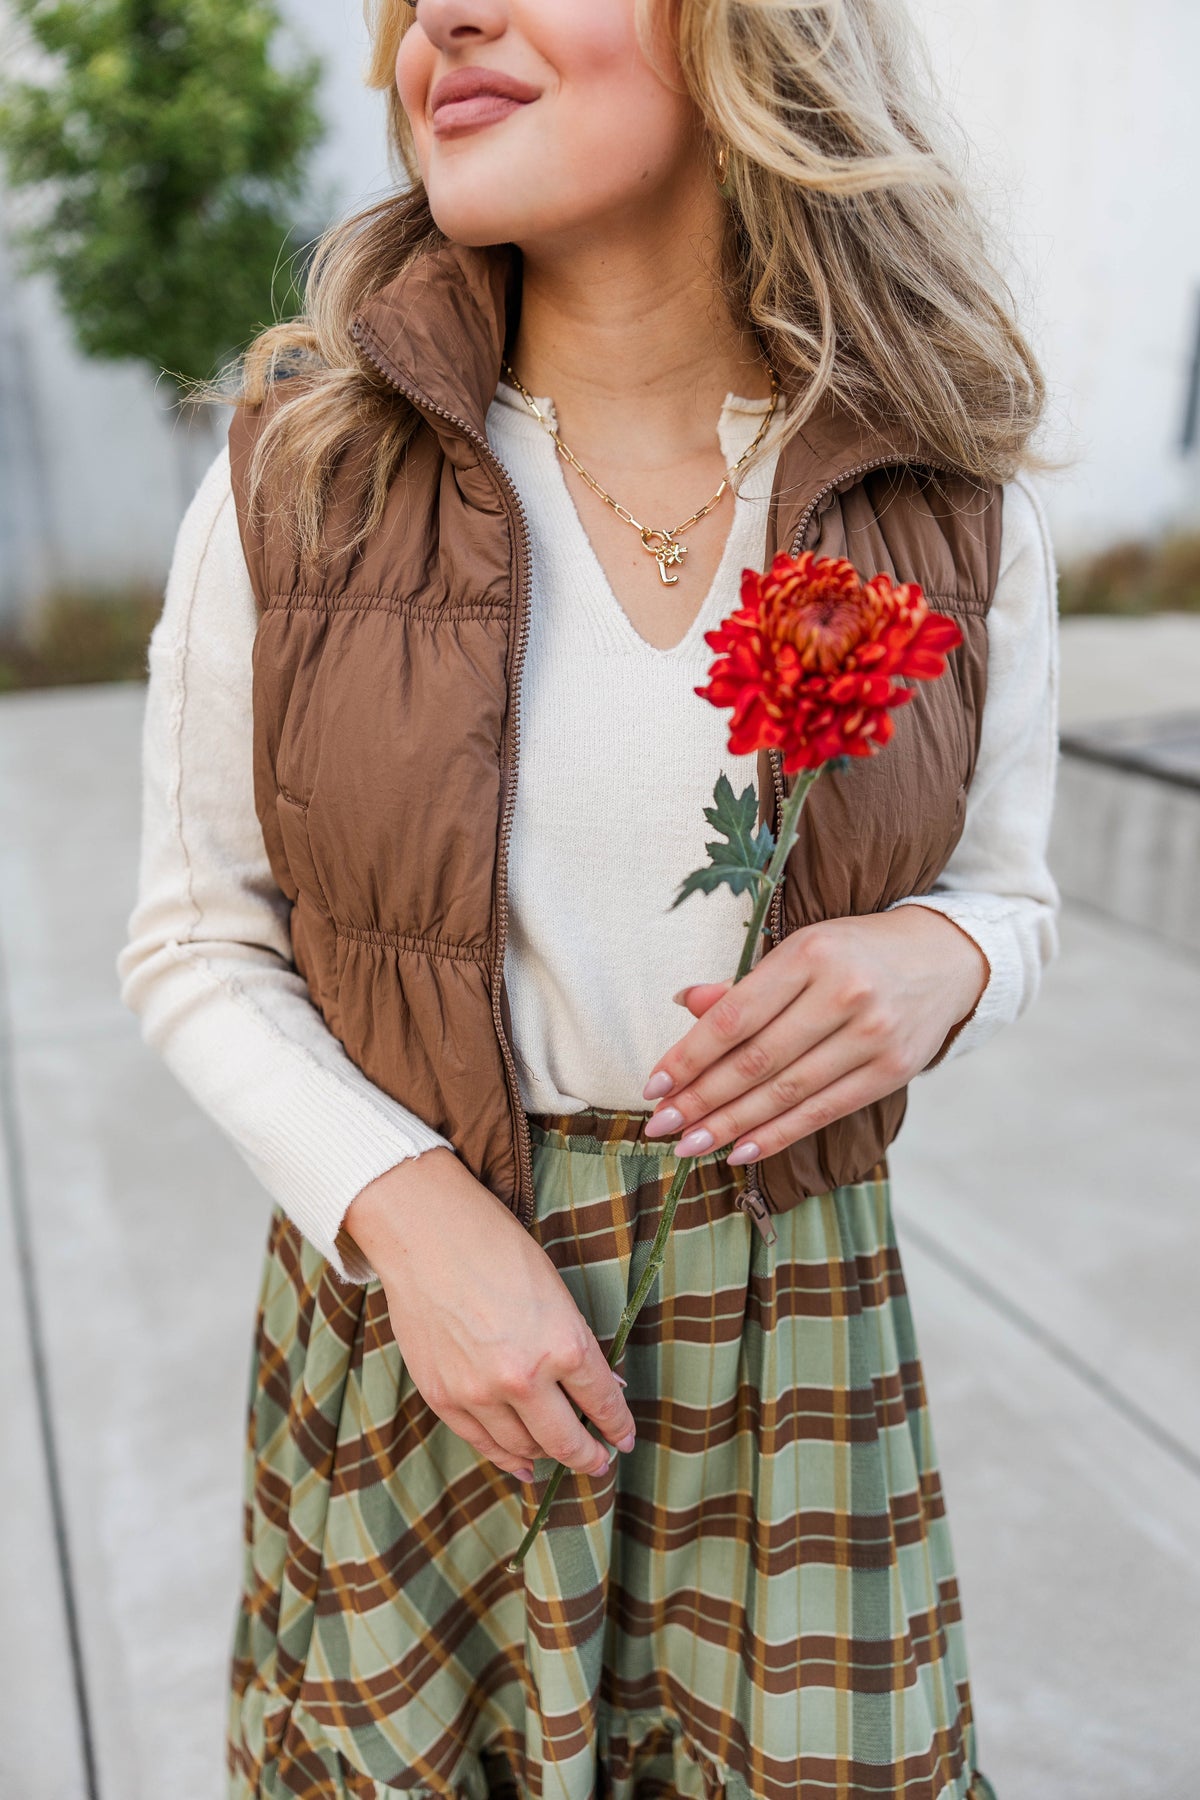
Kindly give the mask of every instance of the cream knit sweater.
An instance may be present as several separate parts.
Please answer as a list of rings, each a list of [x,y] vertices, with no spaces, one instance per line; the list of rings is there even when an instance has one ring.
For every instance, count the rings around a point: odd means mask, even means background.
[[[487,417],[489,438],[522,495],[532,534],[530,628],[521,689],[521,754],[510,853],[510,927],[505,966],[522,1098],[528,1111],[570,1111],[593,1105],[649,1110],[640,1092],[654,1062],[690,1023],[669,996],[682,985],[731,973],[742,945],[748,904],[723,889],[668,910],[682,876],[705,861],[703,808],[722,769],[738,791],[755,780],[754,758],[727,755],[726,717],[693,694],[713,656],[702,635],[735,605],[741,567],[762,565],[778,426],[738,493],[722,562],[696,619],[680,644],[660,651],[640,638],[614,596],[577,515],[552,441],[515,391],[501,383]],[[252,796],[251,651],[258,619],[238,534],[225,450],[206,475],[180,529],[162,613],[151,638],[143,744],[143,820],[138,892],[117,966],[122,998],[180,1082],[231,1137],[270,1194],[345,1280],[370,1280],[368,1264],[343,1261],[334,1239],[350,1200],[384,1170],[447,1139],[371,1083],[328,1029],[290,959],[288,903],[271,874]],[[963,1055],[1025,1009],[1056,946],[1057,894],[1045,858],[1056,758],[1057,653],[1054,562],[1036,493],[1021,478],[1005,489],[1001,577],[989,616],[989,678],[980,750],[962,837],[935,893],[920,900],[945,912],[981,946],[991,970],[983,998],[947,1054]],[[728,395],[718,423],[723,454],[731,465],[752,437],[766,403]]]

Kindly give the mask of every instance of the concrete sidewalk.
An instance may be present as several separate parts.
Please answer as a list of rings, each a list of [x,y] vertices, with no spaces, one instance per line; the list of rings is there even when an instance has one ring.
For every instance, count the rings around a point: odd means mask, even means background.
[[[239,1575],[241,1440],[253,1315],[269,1203],[230,1145],[171,1079],[118,1001],[113,965],[133,897],[138,839],[140,685],[7,696],[0,709],[0,1304],[7,1528],[0,1536],[0,1796],[38,1800],[220,1800],[226,1667]],[[1063,920],[1063,952],[1034,1011],[982,1052],[917,1081],[894,1163],[900,1236],[925,1366],[963,1592],[982,1760],[1002,1800],[1194,1800],[1200,1757],[1200,1366],[1195,1289],[1200,1226],[1200,960],[1072,907]]]

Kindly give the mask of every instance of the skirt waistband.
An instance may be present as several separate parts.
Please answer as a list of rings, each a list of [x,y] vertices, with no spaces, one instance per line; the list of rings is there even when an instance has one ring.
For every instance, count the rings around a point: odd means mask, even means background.
[[[674,1154],[674,1139],[658,1140],[644,1137],[644,1125],[651,1115],[650,1108],[643,1111],[589,1107],[575,1112],[526,1113],[533,1142],[559,1148],[598,1153],[615,1146],[634,1148],[641,1154],[670,1156]]]

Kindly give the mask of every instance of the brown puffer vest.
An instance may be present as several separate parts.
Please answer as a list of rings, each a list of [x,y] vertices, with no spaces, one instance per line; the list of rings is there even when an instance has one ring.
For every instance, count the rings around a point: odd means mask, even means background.
[[[485,423],[519,296],[519,252],[446,243],[421,255],[362,309],[351,330],[361,352],[421,415],[379,527],[356,553],[332,561],[317,585],[306,585],[268,505],[251,518],[246,499],[247,462],[267,407],[239,409],[229,439],[243,547],[260,613],[253,658],[255,800],[275,878],[290,900],[293,958],[326,1022],[368,1077],[450,1139],[469,1168],[529,1226],[534,1216],[530,1139],[517,1081],[503,972],[507,925],[506,866],[518,769],[520,680],[528,615],[529,537],[519,496],[487,441]],[[998,574],[1002,488],[976,483],[828,410],[818,414],[780,450],[769,514],[767,562],[779,548],[848,556],[861,572],[919,582],[935,607],[956,616],[965,637],[941,680],[920,684],[885,753],[823,777],[812,792],[772,915],[772,938],[827,917],[869,913],[931,888],[958,840],[977,753],[986,683],[986,616]],[[751,1167],[738,1203],[756,1218],[860,1178],[881,1162],[904,1117],[903,1088]],[[777,752],[758,756],[759,815],[776,823],[787,784]],[[334,474],[333,527],[357,508],[364,468],[348,457]]]

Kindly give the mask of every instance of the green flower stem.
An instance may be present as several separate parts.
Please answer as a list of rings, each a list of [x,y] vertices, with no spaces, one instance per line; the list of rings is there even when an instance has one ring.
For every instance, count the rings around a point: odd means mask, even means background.
[[[749,971],[753,963],[757,945],[763,931],[771,902],[783,874],[787,859],[798,837],[799,821],[808,793],[821,771],[821,765],[814,769],[802,771],[785,803],[780,826],[780,835],[759,887],[734,981],[740,981]]]
[[[698,1158],[683,1158],[678,1161],[671,1185],[663,1204],[660,1220],[645,1268],[623,1311],[609,1355],[609,1366],[614,1368],[619,1360],[633,1323],[644,1302],[664,1260],[666,1243],[687,1174]],[[559,1464],[550,1479],[536,1514],[513,1558],[507,1565],[509,1572],[518,1569],[546,1517],[559,1486],[567,1471],[566,1465]]]
[[[802,772],[786,802],[781,821],[780,836],[760,883],[734,983],[740,981],[750,970],[772,898],[798,834],[799,819],[808,793],[821,771],[820,767]],[[687,1175],[700,1157],[679,1159],[663,1207],[646,1266],[621,1316],[608,1358],[609,1366],[615,1370],[634,1322],[664,1262],[666,1244]],[[505,1566],[511,1572],[518,1570],[545,1520],[568,1467],[559,1463],[548,1482],[536,1514],[511,1561]]]

